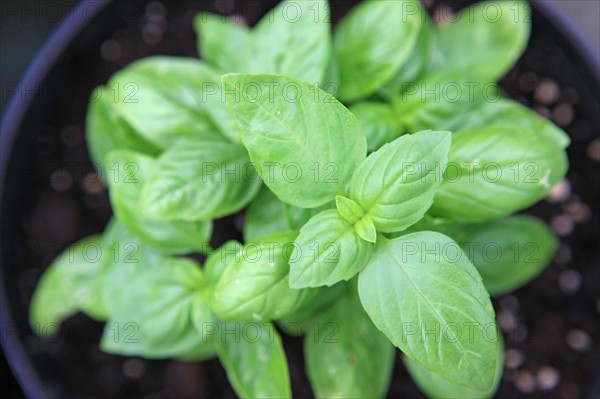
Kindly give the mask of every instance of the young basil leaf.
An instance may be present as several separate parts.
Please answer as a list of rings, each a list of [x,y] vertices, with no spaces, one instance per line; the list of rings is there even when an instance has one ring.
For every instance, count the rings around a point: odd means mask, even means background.
[[[330,201],[350,179],[352,172],[362,161],[366,154],[366,141],[357,118],[333,97],[314,86],[288,77],[275,75],[242,75],[230,74],[223,76],[227,101],[240,129],[243,141],[258,171],[266,185],[283,201],[299,207],[312,208],[323,205]]]
[[[326,70],[331,52],[331,42],[329,8],[328,1],[318,0],[308,2],[302,1],[285,0],[260,21],[252,31],[252,40],[248,70],[240,70],[235,72],[264,73],[281,74],[312,83],[316,83],[321,81]]]
[[[497,356],[496,370],[493,384],[491,388],[483,391],[474,389],[449,381],[438,374],[427,369],[417,362],[403,355],[403,361],[409,373],[419,388],[428,396],[432,398],[449,399],[454,399],[458,398],[465,399],[485,399],[492,398],[496,392],[503,373],[504,363],[504,345],[500,334],[496,343]]]
[[[470,258],[478,270],[488,291],[493,295],[500,295],[511,291],[522,286],[538,275],[551,259],[558,245],[558,240],[550,229],[540,220],[530,216],[523,216],[519,215],[492,221],[486,223],[467,226],[455,238]]]
[[[139,152],[150,155],[156,155],[160,153],[160,149],[148,142],[140,135],[131,128],[117,113],[115,109],[115,99],[110,90],[104,87],[98,87],[93,93],[90,99],[86,121],[86,137],[91,159],[102,180],[106,181],[110,175],[108,167],[105,162],[105,158],[108,152],[117,149],[137,149]]]
[[[220,71],[224,73],[237,72],[243,72],[247,70],[248,59],[250,54],[250,31],[244,25],[224,16],[205,13],[199,13],[194,20],[194,27],[197,33],[197,42],[198,50],[202,58],[214,66]]]
[[[237,254],[242,250],[243,246],[242,244],[234,240],[230,240],[225,243],[207,257],[204,267],[204,272],[213,287],[215,286],[223,273],[226,267],[233,262]]]
[[[129,283],[128,301],[121,303],[117,312],[112,315],[105,328],[100,345],[103,350],[110,353],[141,356],[151,358],[184,357],[190,359],[204,359],[214,356],[216,352],[214,341],[204,340],[192,322],[193,312],[202,311],[198,306],[198,301],[203,301],[207,304],[206,290],[209,290],[208,282],[203,275],[199,266],[192,260],[180,258],[168,258],[162,266],[153,268]]]
[[[317,287],[326,285],[330,286],[343,280],[347,281],[363,269],[372,252],[373,245],[359,237],[353,225],[348,222],[335,210],[325,210],[314,216],[302,227],[294,245],[294,249],[290,259],[290,276],[289,283],[292,288]]]
[[[142,211],[138,205],[138,200],[156,162],[152,158],[130,151],[112,151],[107,157],[108,164],[116,171],[109,181],[109,188],[110,200],[117,218],[129,231],[137,236],[150,246],[169,254],[178,254],[198,251],[203,253],[211,234],[212,225],[210,221],[203,222],[173,221],[161,221],[144,219],[141,215]]]
[[[478,273],[458,244],[442,234],[431,232],[420,232],[389,240],[380,236],[373,255],[359,276],[358,289],[362,304],[376,326],[399,348],[408,356],[449,380],[477,390],[487,390],[492,388],[497,360],[496,340],[497,334],[492,305]]]
[[[465,9],[458,14],[455,19],[442,26],[436,33],[436,57],[431,69],[444,70],[468,70],[472,77],[481,81],[496,81],[506,73],[515,63],[525,49],[528,41],[531,27],[530,11],[529,6],[526,2],[519,0],[513,2],[504,2],[484,1]]]
[[[473,109],[466,115],[466,119],[461,123],[461,129],[490,125],[499,124],[505,125],[510,124],[529,129],[541,135],[546,139],[553,141],[562,148],[566,148],[570,143],[570,137],[563,130],[559,128],[546,118],[541,117],[538,113],[515,101],[503,98],[495,102],[491,102],[485,101],[480,103],[477,108]]]
[[[352,102],[368,96],[391,80],[409,56],[415,44],[421,24],[417,11],[420,6],[418,2],[410,0],[400,1],[369,1],[359,4],[337,25],[334,36],[334,52],[340,67],[340,90],[338,97],[345,102]]]
[[[291,388],[287,360],[281,339],[274,326],[269,323],[259,323],[255,322],[241,323],[221,323],[221,334],[222,338],[219,342],[218,349],[219,360],[225,369],[229,380],[237,395],[243,398],[291,398]]]
[[[123,94],[114,105],[121,117],[147,140],[161,149],[165,149],[180,137],[198,137],[217,134],[217,130],[207,113],[208,90],[218,86],[219,75],[200,61],[193,59],[160,56],[147,58],[129,65],[123,70],[114,75],[107,87],[121,90]]]
[[[316,397],[323,398],[373,398],[384,397],[390,382],[394,364],[395,349],[388,339],[376,328],[361,306],[353,286],[354,293],[349,292],[337,300],[335,305],[325,312],[310,329],[304,341],[307,373]]]
[[[433,202],[434,193],[442,181],[442,174],[446,165],[452,135],[448,132],[423,131],[415,134],[402,136],[371,154],[355,171],[350,186],[350,197],[356,201],[373,221],[376,229],[381,232],[392,232],[405,229],[422,218]]]
[[[367,144],[367,148],[369,152],[375,151],[385,144],[392,141],[403,134],[399,119],[395,114],[393,109],[389,104],[364,101],[353,105],[348,109],[358,118],[362,125],[366,136]]]
[[[461,130],[453,134],[448,165],[444,174],[444,180],[435,195],[434,203],[430,211],[432,215],[457,221],[480,222],[506,216],[533,204],[546,196],[550,190],[566,173],[568,161],[565,152],[555,141],[546,139],[539,132],[531,130],[525,126],[507,125],[499,125],[483,126]]]
[[[357,233],[362,239],[366,241],[371,243],[375,243],[377,234],[375,226],[373,220],[370,215],[366,215],[360,219],[354,226]]]
[[[102,320],[104,311],[95,307],[94,296],[94,287],[103,263],[106,258],[103,254],[100,235],[94,235],[81,240],[64,250],[52,263],[42,276],[34,292],[30,308],[29,322],[35,332],[43,331],[51,325],[60,323],[80,310],[84,310],[91,316],[97,316]]]
[[[339,213],[348,223],[353,224],[360,220],[364,216],[365,210],[359,205],[354,201],[350,199],[343,196],[337,195],[335,198],[336,203],[336,207]]]
[[[254,198],[261,186],[261,181],[248,157],[245,148],[232,143],[220,136],[182,139],[175,143],[159,157],[143,189],[139,204],[143,215],[148,218],[164,220],[186,220],[190,221],[211,220],[237,212],[244,207]]]
[[[298,207],[285,203],[280,200],[264,185],[248,209],[246,216],[244,227],[244,238],[245,242],[254,242],[269,234],[291,231],[299,231],[302,226],[313,216],[322,210],[331,208],[331,204],[327,204],[321,207],[308,209]]]
[[[275,235],[263,237],[259,243],[248,243],[236,254],[234,259],[225,269],[214,289],[211,304],[214,314],[222,320],[240,321],[263,320],[272,320],[287,316],[300,306],[309,294],[310,290],[296,290],[290,288],[288,282],[290,253],[296,233]]]

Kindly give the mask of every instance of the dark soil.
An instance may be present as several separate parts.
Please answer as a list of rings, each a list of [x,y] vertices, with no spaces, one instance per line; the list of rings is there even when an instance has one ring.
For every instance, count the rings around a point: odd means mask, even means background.
[[[168,7],[158,2],[132,1],[110,6],[93,25],[82,32],[50,72],[25,119],[8,169],[7,196],[4,201],[2,230],[4,277],[17,331],[43,380],[59,396],[132,398],[235,397],[218,362],[190,363],[172,360],[156,361],[107,355],[97,349],[102,325],[82,315],[75,316],[66,323],[58,337],[51,340],[39,338],[28,329],[26,317],[30,298],[40,275],[60,250],[77,239],[102,231],[111,214],[107,193],[97,182],[88,155],[84,138],[84,123],[88,97],[95,86],[104,83],[111,74],[136,59],[155,54],[197,56],[191,18],[201,9],[216,12],[213,3],[184,1],[169,2]],[[556,121],[571,135],[572,143],[568,151],[571,165],[567,180],[547,199],[527,211],[548,220],[561,239],[561,246],[550,266],[534,281],[514,293],[494,299],[500,326],[504,333],[507,351],[506,370],[497,395],[501,398],[527,397],[544,398],[600,398],[598,345],[600,337],[599,256],[598,212],[600,171],[599,104],[598,82],[582,68],[581,62],[543,19],[535,15],[533,35],[527,53],[501,84],[508,94]],[[312,396],[303,369],[301,338],[285,338],[295,397]],[[398,356],[389,398],[423,397],[408,376]],[[354,2],[333,1],[333,21],[338,20]],[[240,230],[234,217],[220,221],[219,232]],[[240,2],[220,2],[223,13],[241,13]],[[275,1],[269,1],[258,7],[263,14]],[[255,23],[260,13],[248,15],[249,23]]]

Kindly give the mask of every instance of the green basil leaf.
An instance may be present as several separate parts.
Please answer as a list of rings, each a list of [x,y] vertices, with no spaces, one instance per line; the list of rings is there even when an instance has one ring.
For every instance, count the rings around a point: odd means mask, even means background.
[[[222,134],[225,137],[233,143],[242,146],[242,140],[238,130],[235,125],[235,122],[225,101],[225,95],[222,83],[207,83],[205,86],[206,110],[209,117]]]
[[[444,70],[434,74],[426,75],[416,82],[405,82],[401,93],[396,95],[391,98],[395,114],[399,116],[400,123],[405,131],[411,132],[429,129],[453,131],[459,129],[467,118],[467,113],[484,101],[496,101],[499,97],[497,87],[494,82],[485,83],[474,81],[467,70],[454,71],[450,70]]]
[[[198,50],[202,58],[214,66],[220,71],[224,73],[237,72],[242,72],[246,71],[248,62],[250,43],[250,31],[244,25],[224,16],[205,13],[199,13],[194,20],[194,27],[197,33],[197,40]]]
[[[565,152],[555,141],[546,139],[539,132],[531,130],[526,126],[518,126],[508,124],[477,127],[461,130],[453,134],[448,164],[444,176],[444,180],[435,195],[434,203],[430,211],[432,215],[457,221],[480,222],[506,216],[532,205],[546,196],[554,185],[562,179],[566,172],[568,164]]]
[[[316,397],[323,398],[373,398],[384,397],[388,389],[393,369],[395,349],[388,339],[376,328],[361,306],[356,294],[352,293],[339,298],[334,306],[324,313],[310,330],[304,341],[307,373]]]
[[[219,359],[226,371],[229,380],[238,396],[242,398],[291,398],[291,388],[287,360],[281,339],[274,326],[268,323],[247,322],[249,323],[221,323],[221,330],[222,338],[219,342],[218,349]]]
[[[278,324],[284,333],[289,335],[300,336],[306,334],[314,327],[320,316],[348,290],[347,283],[343,281],[330,287],[321,287],[310,290],[314,293],[306,298],[298,309],[295,310],[294,313],[278,320]]]
[[[541,271],[550,261],[558,245],[558,240],[550,229],[539,219],[529,216],[522,216],[518,215],[481,224],[470,225],[463,228],[460,234],[455,238],[470,258],[478,270],[488,291],[493,295],[500,295],[511,291],[522,286],[538,275]]]
[[[339,213],[348,223],[353,224],[355,223],[363,217],[365,212],[363,208],[354,201],[350,199],[339,195],[335,197],[336,203],[336,207]]]
[[[52,324],[58,324],[82,309],[91,316],[102,316],[103,311],[95,306],[94,297],[94,289],[99,272],[105,259],[102,248],[100,235],[94,235],[78,241],[63,251],[44,272],[34,292],[30,308],[29,320],[33,330],[37,332],[44,331]]]
[[[155,267],[128,283],[129,300],[121,304],[117,312],[112,315],[105,328],[100,345],[103,350],[110,353],[141,356],[151,358],[183,357],[190,359],[204,359],[215,355],[216,349],[213,341],[205,341],[192,322],[193,312],[199,312],[198,297],[207,304],[206,292],[209,288],[207,279],[203,275],[200,267],[192,260],[180,258],[169,258],[159,267]]]
[[[353,225],[349,223],[335,210],[325,210],[314,216],[302,227],[294,245],[294,250],[290,259],[290,286],[296,288],[330,286],[343,280],[347,281],[363,269],[372,252],[373,245],[360,238]]]
[[[227,101],[240,129],[243,141],[253,162],[266,185],[283,201],[299,207],[314,208],[330,202],[333,198],[350,179],[352,172],[364,159],[366,152],[366,141],[357,118],[333,97],[314,86],[285,76],[269,75],[223,75]]]
[[[393,108],[389,105],[384,103],[368,102],[364,101],[353,105],[348,109],[358,118],[362,125],[366,136],[367,144],[367,148],[369,152],[375,151],[385,144],[392,141],[401,135],[403,132],[399,119],[395,114]]]
[[[142,211],[138,205],[139,198],[156,162],[152,158],[130,151],[119,151],[112,151],[107,157],[107,161],[116,172],[109,181],[109,189],[110,199],[117,219],[132,233],[154,248],[169,254],[186,253],[195,251],[204,252],[212,231],[212,223],[208,221],[204,222],[172,221],[160,221],[145,219],[141,216]]]
[[[380,88],[380,93],[387,97],[392,96],[401,92],[412,82],[419,81],[430,66],[430,53],[432,50],[432,44],[435,28],[426,9],[421,6],[417,10],[418,18],[421,22],[421,27],[415,44],[410,54],[392,80],[384,86]]]
[[[566,148],[570,143],[570,137],[563,130],[559,128],[547,119],[542,117],[534,111],[523,105],[515,101],[507,99],[500,99],[495,102],[481,102],[477,108],[470,111],[467,116],[466,120],[461,124],[461,129],[497,124],[511,124],[525,128],[525,127],[541,135],[545,138],[553,141],[562,148]]]
[[[232,143],[219,136],[190,139],[182,139],[175,143],[159,157],[142,192],[139,204],[143,215],[148,218],[164,220],[185,220],[192,221],[216,219],[236,212],[243,208],[254,198],[261,186],[261,181],[249,159],[245,148]]]
[[[248,209],[246,216],[244,227],[244,238],[245,242],[256,242],[262,237],[268,234],[278,233],[292,231],[299,231],[302,226],[313,216],[322,210],[330,208],[332,204],[327,204],[321,207],[308,209],[294,206],[283,202],[276,197],[267,187],[263,187]]]
[[[441,27],[436,34],[436,55],[431,69],[446,70],[450,69],[459,70],[468,70],[473,79],[478,79],[486,82],[491,81],[496,81],[506,73],[515,63],[525,49],[528,41],[531,27],[530,11],[529,6],[526,2],[518,0],[513,2],[484,1],[463,10],[451,21]]]
[[[115,99],[110,90],[104,87],[98,87],[93,93],[90,99],[86,121],[86,138],[91,158],[93,163],[101,178],[105,181],[109,178],[110,174],[108,168],[105,162],[105,158],[108,152],[117,149],[137,149],[139,152],[150,155],[157,155],[161,150],[149,142],[131,128],[118,114],[115,109]]]
[[[243,231],[244,238],[245,242],[255,242],[263,236],[269,234],[293,230],[290,226],[284,212],[284,204],[265,186],[259,192],[255,199],[249,207],[247,211]]]
[[[497,363],[496,341],[498,332],[495,325],[494,312],[487,292],[477,271],[457,243],[442,234],[431,232],[412,233],[392,240],[379,237],[374,253],[366,267],[359,275],[358,289],[362,304],[376,326],[399,348],[409,357],[448,380],[479,390],[487,390],[492,387]]]
[[[219,80],[219,75],[197,59],[159,56],[147,58],[129,65],[123,70],[113,75],[108,87],[118,89],[123,96],[114,104],[121,117],[147,140],[161,149],[166,149],[179,137],[190,137],[195,138],[203,136],[217,134],[217,130],[207,113],[207,99],[209,94],[204,90],[215,87]]]
[[[364,240],[371,243],[375,243],[377,234],[375,226],[373,220],[370,215],[366,215],[360,219],[355,225],[355,229],[358,235]]]
[[[152,268],[162,266],[165,261],[165,256],[158,251],[154,250],[143,243],[126,229],[114,216],[107,226],[102,236],[102,247],[106,258],[97,281],[96,289],[106,310],[108,316],[114,314],[121,308],[122,304],[131,301],[129,295],[130,291],[129,286],[130,282],[140,278]]]
[[[287,0],[282,2],[258,23],[252,31],[252,40],[248,70],[241,70],[237,72],[281,74],[312,83],[320,82],[324,75],[328,64],[331,51],[331,42],[329,8],[328,1],[318,0],[308,2]]]
[[[373,221],[376,229],[381,232],[392,232],[405,229],[421,219],[432,203],[435,192],[442,180],[442,174],[446,164],[451,141],[451,133],[424,131],[410,135],[405,135],[382,147],[367,158],[354,173],[350,187],[350,197],[356,201]]]
[[[431,371],[424,367],[419,363],[403,355],[403,361],[409,373],[417,385],[425,394],[431,398],[442,399],[454,399],[458,398],[465,399],[487,399],[493,397],[497,389],[502,376],[504,364],[504,345],[500,335],[496,345],[497,355],[497,360],[496,371],[493,384],[491,388],[483,391],[474,389],[449,381],[438,374]]]
[[[259,243],[248,243],[236,254],[234,259],[224,270],[214,289],[211,304],[214,314],[221,319],[234,321],[269,320],[277,319],[288,315],[298,308],[310,293],[308,289],[300,290],[291,289],[288,282],[290,254],[292,250],[295,233],[290,234],[280,234],[263,237]]]
[[[216,285],[219,279],[223,273],[226,267],[234,261],[236,255],[243,249],[243,245],[235,240],[231,240],[226,242],[208,256],[204,266],[204,271],[212,286]]]
[[[370,1],[359,4],[337,25],[334,36],[334,52],[340,67],[340,91],[338,97],[345,102],[352,102],[368,96],[391,80],[409,56],[415,44],[420,29],[421,21],[418,17],[419,2],[410,0],[400,1]]]

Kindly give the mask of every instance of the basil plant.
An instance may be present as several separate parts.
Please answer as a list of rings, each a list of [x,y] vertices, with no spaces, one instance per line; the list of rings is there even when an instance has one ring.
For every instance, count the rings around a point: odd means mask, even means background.
[[[568,135],[521,104],[505,98],[496,83],[512,66],[526,48],[530,30],[528,4],[521,1],[480,3],[435,26],[418,0],[364,1],[331,29],[328,1],[283,1],[251,29],[224,17],[202,13],[194,19],[201,59],[159,56],[131,63],[91,95],[87,119],[87,136],[91,158],[108,189],[114,215],[104,232],[73,244],[45,271],[32,300],[30,318],[33,327],[56,325],[79,310],[107,324],[99,346],[108,353],[149,358],[219,359],[239,397],[291,397],[291,383],[281,334],[303,335],[306,371],[316,397],[382,397],[387,394],[398,348],[408,371],[427,396],[484,398],[493,396],[503,371],[504,349],[490,298],[518,288],[536,276],[553,256],[558,241],[545,223],[529,215],[512,215],[542,200],[567,171]],[[243,243],[231,226],[229,239],[211,235],[214,221],[236,213],[243,222]],[[118,99],[109,88],[119,87],[130,94]]]

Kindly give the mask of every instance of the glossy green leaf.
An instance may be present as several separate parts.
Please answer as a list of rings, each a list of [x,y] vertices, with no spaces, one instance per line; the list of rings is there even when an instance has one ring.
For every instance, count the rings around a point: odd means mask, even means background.
[[[430,67],[430,54],[433,48],[432,44],[435,28],[425,7],[421,6],[418,9],[417,15],[422,24],[418,36],[410,54],[392,80],[384,86],[380,88],[380,93],[387,97],[397,94],[409,87],[409,84],[420,80],[425,74]]]
[[[419,2],[410,0],[400,1],[370,1],[359,4],[337,25],[334,36],[334,52],[340,67],[340,91],[338,96],[342,101],[351,102],[368,96],[391,80],[411,53],[416,41],[422,21],[418,17]]]
[[[334,306],[327,310],[310,329],[305,339],[305,353],[307,373],[316,397],[321,398],[377,398],[384,397],[388,389],[393,369],[395,349],[388,339],[377,329],[363,309],[352,286],[353,293],[349,292],[337,300]]]
[[[275,75],[240,75],[230,74],[222,77],[227,93],[227,101],[240,129],[243,141],[265,184],[283,201],[299,207],[314,208],[332,201],[343,185],[348,182],[353,171],[364,159],[366,152],[366,141],[357,118],[333,97],[314,86],[291,78]]]
[[[231,240],[226,242],[208,256],[204,266],[204,271],[212,286],[215,286],[223,273],[226,267],[234,261],[236,255],[243,249],[243,245],[235,240]]]
[[[336,203],[336,208],[341,216],[350,224],[354,224],[364,216],[365,210],[359,205],[354,201],[346,197],[338,195],[335,199]]]
[[[496,345],[497,355],[497,362],[493,385],[490,389],[483,391],[475,390],[462,385],[451,382],[424,367],[419,363],[403,355],[403,361],[409,373],[417,385],[428,397],[438,399],[488,399],[493,397],[497,389],[503,373],[504,363],[504,345],[500,334]]]
[[[93,316],[101,312],[94,306],[93,297],[94,287],[106,255],[103,251],[101,236],[95,235],[81,240],[73,244],[62,252],[44,272],[34,292],[30,308],[29,320],[33,330],[39,333],[44,333],[57,327],[60,323],[80,310],[87,310],[87,313]]]
[[[290,277],[289,282],[291,287],[296,288],[330,286],[343,280],[347,281],[363,269],[372,252],[373,245],[359,237],[353,225],[349,223],[335,210],[326,210],[312,217],[302,228],[299,235],[296,239],[293,252],[290,259]]]
[[[287,360],[281,339],[274,326],[269,323],[247,322],[249,323],[221,323],[221,338],[218,347],[219,360],[227,372],[228,379],[239,397],[244,398],[291,398],[291,388]]]
[[[570,142],[570,137],[561,129],[548,120],[529,108],[515,101],[503,98],[493,102],[482,101],[475,109],[470,110],[461,125],[461,129],[490,125],[499,124],[505,125],[510,124],[529,129],[537,134],[541,135],[545,138],[553,141],[562,148],[567,148]]]
[[[530,216],[512,216],[507,218],[492,221],[485,223],[465,226],[460,233],[453,237],[463,248],[478,270],[488,291],[493,295],[500,295],[511,291],[522,286],[538,275],[541,271],[550,261],[558,245],[558,240],[551,230],[540,220]]]
[[[210,238],[212,227],[212,222],[192,222],[176,220],[172,221],[157,221],[143,218],[138,202],[145,184],[148,180],[156,163],[152,158],[130,151],[112,151],[107,158],[108,162],[115,172],[109,181],[109,191],[111,203],[117,219],[132,233],[154,248],[169,254],[186,253],[195,251],[202,252],[206,251],[206,244]]]
[[[436,53],[433,59],[433,69],[446,70],[450,69],[459,70],[468,70],[473,79],[489,82],[498,80],[513,66],[524,51],[528,42],[531,26],[530,12],[529,5],[524,1],[518,0],[510,2],[484,1],[463,10],[453,19],[444,24],[436,33]]]
[[[375,151],[385,144],[392,141],[398,137],[403,133],[399,118],[395,114],[393,109],[390,105],[385,103],[365,102],[354,103],[349,109],[358,118],[362,125],[366,136],[367,144],[367,148],[369,152]]]
[[[401,93],[391,97],[394,112],[398,117],[405,132],[412,132],[429,129],[453,131],[460,129],[467,118],[467,113],[475,108],[482,102],[490,102],[499,100],[498,91],[495,82],[476,82],[469,74],[469,70],[443,70],[433,74],[427,75],[416,81],[404,83]]]
[[[214,356],[216,352],[214,340],[204,340],[192,319],[195,312],[210,318],[207,293],[208,283],[199,266],[192,260],[180,258],[169,258],[159,267],[153,268],[129,283],[129,300],[121,304],[118,310],[107,323],[100,344],[102,349],[107,352],[129,356],[133,355],[154,358],[183,357],[189,359],[202,359]],[[212,322],[212,318],[205,321]],[[198,305],[203,302],[204,306]]]
[[[299,231],[302,226],[313,216],[322,210],[331,208],[331,203],[317,208],[302,208],[287,204],[278,199],[265,185],[263,187],[248,209],[244,225],[244,238],[245,242],[256,242],[263,236],[268,234],[292,231]]]
[[[312,294],[303,301],[302,305],[291,314],[281,319],[277,320],[279,326],[284,333],[295,336],[301,336],[309,332],[315,325],[321,315],[342,297],[348,289],[348,283],[341,282],[330,287],[320,287],[311,290]]]
[[[201,57],[216,68],[223,73],[239,72],[243,72],[247,70],[248,60],[250,51],[250,31],[242,23],[238,23],[234,20],[225,16],[202,13],[196,16],[194,20],[194,27],[198,35],[197,39],[198,49]]]
[[[350,197],[356,201],[373,221],[378,232],[393,232],[405,229],[421,219],[432,203],[435,192],[442,181],[442,174],[446,165],[452,135],[448,132],[423,131],[412,135],[405,135],[382,147],[367,158],[354,173],[350,186]]]
[[[111,176],[105,161],[106,155],[111,151],[117,149],[135,149],[139,152],[150,155],[157,155],[160,151],[160,149],[148,142],[140,135],[131,128],[118,114],[115,109],[115,100],[114,93],[104,87],[98,87],[93,93],[90,98],[86,120],[86,138],[91,159],[102,180],[105,181]]]
[[[453,134],[451,147],[443,182],[435,194],[434,203],[430,211],[432,215],[457,221],[480,222],[506,216],[532,205],[546,196],[552,187],[564,177],[568,166],[565,152],[555,141],[546,139],[539,131],[531,130],[526,126],[506,124],[476,127],[462,130]]]
[[[292,252],[295,233],[289,234],[284,233],[263,237],[259,243],[248,243],[236,254],[232,262],[225,268],[214,289],[211,304],[214,314],[221,319],[232,321],[272,320],[287,316],[300,306],[306,297],[310,295],[310,290],[301,290],[291,289],[288,282],[290,253]]]
[[[158,56],[144,59],[131,64],[113,76],[108,86],[112,90],[120,90],[121,95],[115,105],[121,117],[147,140],[161,149],[166,149],[176,140],[182,137],[190,137],[194,138],[217,134],[217,130],[207,113],[207,99],[210,93],[205,90],[214,88],[219,83],[219,75],[200,61],[190,58]]]
[[[432,232],[420,232],[389,240],[380,236],[373,255],[359,277],[359,293],[362,304],[376,326],[399,348],[409,357],[448,380],[479,390],[490,390],[493,384],[498,353],[496,349],[497,331],[491,302],[477,271],[459,245],[444,235]]]
[[[360,219],[355,225],[355,230],[360,237],[364,240],[371,243],[376,243],[376,238],[377,232],[373,220],[370,215],[366,215]]]
[[[312,83],[321,82],[328,64],[331,51],[331,42],[329,8],[328,1],[318,0],[308,2],[302,1],[284,0],[263,18],[252,31],[252,39],[248,69],[235,72],[263,73],[288,75],[297,79]]]
[[[248,157],[245,148],[232,143],[219,136],[190,139],[182,139],[175,143],[159,157],[142,192],[139,205],[145,217],[164,220],[185,220],[192,221],[216,219],[236,212],[243,208],[254,198],[261,186],[261,181]]]
[[[140,278],[153,268],[162,266],[166,259],[164,255],[146,245],[142,241],[127,230],[117,219],[113,217],[106,228],[102,236],[102,245],[106,260],[103,264],[101,272],[96,285],[97,294],[104,306],[108,315],[115,314],[124,303],[131,301],[129,286],[131,282]]]

